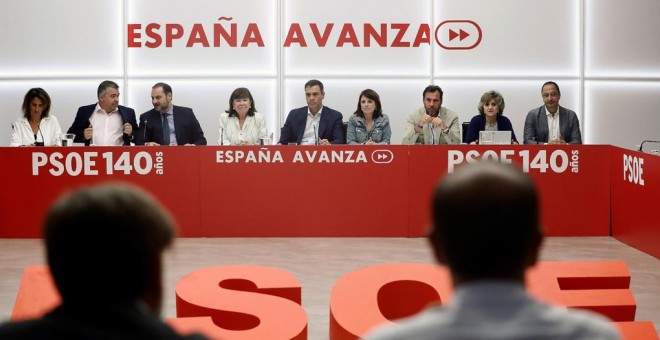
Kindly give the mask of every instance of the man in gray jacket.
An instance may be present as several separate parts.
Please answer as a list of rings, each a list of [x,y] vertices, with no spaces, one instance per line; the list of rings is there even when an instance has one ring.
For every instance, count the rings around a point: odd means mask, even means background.
[[[530,110],[526,118],[524,128],[524,144],[582,144],[579,121],[575,112],[560,106],[559,101],[561,94],[559,87],[555,82],[549,81],[542,85],[542,97],[544,102],[544,106]]]

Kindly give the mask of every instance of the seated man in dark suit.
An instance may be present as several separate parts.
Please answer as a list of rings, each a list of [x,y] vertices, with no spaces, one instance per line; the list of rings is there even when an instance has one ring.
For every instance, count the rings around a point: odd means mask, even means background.
[[[296,109],[290,111],[284,124],[278,144],[284,144],[293,143],[307,145],[316,145],[345,144],[345,139],[343,127],[343,114],[328,107],[323,107],[324,91],[323,84],[319,81],[314,79],[307,82],[304,87],[308,106],[303,107]]]
[[[174,237],[174,227],[168,215],[153,198],[133,186],[113,184],[81,189],[58,200],[51,208],[45,220],[44,233],[47,260],[57,289],[61,295],[62,303],[40,319],[6,324],[0,327],[0,339],[185,339],[158,318],[161,305],[162,285],[162,253],[171,244]],[[187,338],[201,338],[196,335]]]
[[[559,87],[555,82],[549,81],[542,85],[542,97],[544,102],[544,106],[530,110],[526,118],[524,128],[524,144],[582,144],[581,132],[580,130],[579,121],[575,112],[560,106],[559,101],[561,94]]]
[[[132,108],[119,105],[119,88],[118,84],[109,80],[101,82],[97,90],[98,103],[80,107],[77,112],[73,123],[67,132],[75,134],[74,142],[102,146],[129,145],[134,138],[134,132],[138,129],[135,112]]]
[[[140,117],[140,124],[136,139],[136,145],[207,145],[206,139],[199,123],[192,109],[191,108],[172,105],[172,89],[168,84],[161,82],[153,85],[151,94],[153,109],[144,113]]]
[[[365,338],[373,340],[409,339],[424,340],[428,339],[567,340],[595,339],[614,340],[620,337],[611,322],[599,315],[583,310],[571,310],[546,304],[532,297],[525,289],[525,270],[535,265],[538,259],[543,237],[539,223],[538,196],[533,180],[515,167],[496,163],[477,163],[463,166],[443,179],[435,191],[432,203],[433,224],[429,237],[433,252],[438,262],[449,268],[454,289],[450,302],[443,306],[434,306],[417,315],[378,330]]]

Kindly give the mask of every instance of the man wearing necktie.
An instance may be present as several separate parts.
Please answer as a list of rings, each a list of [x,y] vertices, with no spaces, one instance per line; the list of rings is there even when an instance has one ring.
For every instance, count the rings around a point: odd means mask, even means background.
[[[152,87],[151,96],[153,109],[144,113],[140,117],[140,124],[136,138],[136,145],[206,145],[207,143],[200,125],[192,109],[187,107],[176,106],[172,104],[172,88],[166,83],[159,82]]]

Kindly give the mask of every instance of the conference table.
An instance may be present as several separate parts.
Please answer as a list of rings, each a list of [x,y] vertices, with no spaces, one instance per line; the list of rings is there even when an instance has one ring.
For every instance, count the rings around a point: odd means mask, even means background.
[[[2,147],[0,153],[3,165],[0,169],[4,192],[0,212],[0,238],[37,238],[47,209],[58,196],[79,187],[108,182],[122,182],[137,185],[155,196],[171,213],[177,223],[179,237],[425,237],[430,221],[430,201],[438,180],[461,165],[483,159],[516,164],[534,179],[540,194],[542,226],[547,236],[615,236],[660,258],[660,228],[650,205],[659,193],[660,157],[606,145],[527,146],[466,145],[290,146],[277,146],[73,147]]]

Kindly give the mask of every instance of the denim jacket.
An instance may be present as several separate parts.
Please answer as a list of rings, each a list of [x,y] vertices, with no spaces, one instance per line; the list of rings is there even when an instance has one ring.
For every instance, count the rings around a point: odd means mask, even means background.
[[[373,123],[371,131],[367,131],[365,119],[356,115],[353,115],[349,118],[347,132],[347,144],[363,144],[370,138],[378,144],[390,144],[391,130],[389,123],[389,119],[386,115],[376,118]]]

